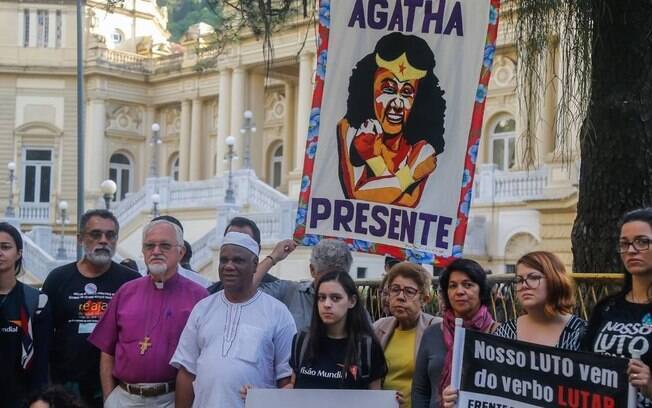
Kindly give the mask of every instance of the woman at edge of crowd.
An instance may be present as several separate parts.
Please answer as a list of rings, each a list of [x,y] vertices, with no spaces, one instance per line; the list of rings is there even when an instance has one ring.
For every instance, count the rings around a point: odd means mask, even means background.
[[[628,367],[629,382],[638,389],[637,404],[639,408],[652,407],[652,380],[649,369],[652,365],[652,347],[648,347],[652,341],[652,332],[649,328],[652,324],[652,251],[650,247],[652,240],[652,207],[638,209],[627,213],[621,218],[619,240],[617,247],[624,269],[624,283],[621,291],[600,301],[593,309],[581,347],[584,350],[604,354],[614,355],[630,359]],[[637,347],[643,355],[632,355],[633,347]],[[627,330],[627,333],[622,333],[618,330]],[[647,345],[644,350],[639,346]]]
[[[48,381],[48,347],[51,328],[51,317],[46,295],[42,294],[37,290],[17,280],[22,268],[23,242],[19,230],[3,221],[0,226],[0,361],[6,364],[0,377],[0,395],[3,395],[3,405],[10,408],[21,406],[28,394],[46,386]],[[31,347],[22,347],[26,343],[31,343]]]
[[[523,256],[516,262],[516,276],[514,280],[514,286],[517,298],[525,313],[516,319],[510,320],[500,325],[495,334],[501,337],[574,351],[579,349],[580,341],[586,327],[586,322],[572,313],[575,303],[575,288],[574,281],[569,275],[560,259],[552,253],[543,251],[534,251]]]
[[[422,266],[408,262],[401,262],[392,267],[387,277],[389,293],[389,304],[391,316],[377,320],[374,324],[374,330],[384,351],[388,366],[388,371],[383,384],[383,389],[397,390],[397,398],[402,408],[411,408],[411,395],[412,379],[415,367],[416,357],[425,330],[432,325],[442,320],[422,311],[423,306],[431,300],[431,279],[428,273]]]
[[[455,322],[455,318],[462,318],[464,328],[490,333],[495,330],[498,325],[494,320],[489,310],[490,300],[490,289],[484,269],[477,262],[467,259],[457,259],[447,266],[440,277],[440,291],[444,301],[445,308],[442,322],[430,327],[425,331],[417,357],[416,368],[414,374],[412,390],[412,400],[414,408],[426,408],[453,407],[457,397],[457,391],[450,387]],[[453,403],[445,403],[446,394]]]
[[[349,274],[343,271],[325,273],[318,281],[315,290],[315,299],[310,329],[296,334],[293,340],[292,353],[289,361],[293,371],[291,382],[288,388],[349,389],[380,389],[382,379],[388,370],[382,350],[360,301],[360,297],[354,282]],[[319,377],[318,372],[332,374],[327,378]]]

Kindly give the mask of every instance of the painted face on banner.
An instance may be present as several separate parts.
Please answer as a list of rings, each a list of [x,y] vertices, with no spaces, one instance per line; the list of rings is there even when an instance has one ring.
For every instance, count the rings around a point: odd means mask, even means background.
[[[390,135],[395,135],[403,131],[413,106],[418,86],[419,79],[413,79],[401,81],[391,71],[384,68],[378,68],[374,75],[374,109],[377,119],[381,123],[384,133]]]

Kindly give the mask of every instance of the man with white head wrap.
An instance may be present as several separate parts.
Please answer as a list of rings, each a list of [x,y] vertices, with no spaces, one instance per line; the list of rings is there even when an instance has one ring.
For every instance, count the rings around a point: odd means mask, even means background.
[[[219,256],[219,276],[224,285],[224,290],[212,295],[198,303],[192,311],[170,364],[179,369],[176,384],[176,408],[199,407],[229,408],[245,406],[239,392],[242,386],[247,385],[262,388],[282,387],[289,382],[291,374],[289,363],[292,339],[296,331],[292,317],[284,305],[270,296],[257,290],[253,280],[258,262],[259,245],[249,235],[238,232],[228,232],[224,237]]]

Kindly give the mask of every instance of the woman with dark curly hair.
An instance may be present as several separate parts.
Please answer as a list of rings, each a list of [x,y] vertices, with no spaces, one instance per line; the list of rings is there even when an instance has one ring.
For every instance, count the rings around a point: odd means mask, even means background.
[[[438,78],[434,75],[435,57],[425,40],[415,36],[392,32],[379,40],[374,51],[359,61],[350,76],[346,116],[338,122],[337,130],[340,164],[340,180],[347,199],[357,199],[413,207],[418,205],[428,176],[433,173],[437,165],[437,156],[444,151],[444,122],[445,102]]]
[[[82,402],[78,400],[75,396],[68,392],[61,386],[52,386],[52,387],[32,395],[25,406],[27,408],[83,408],[85,407]]]

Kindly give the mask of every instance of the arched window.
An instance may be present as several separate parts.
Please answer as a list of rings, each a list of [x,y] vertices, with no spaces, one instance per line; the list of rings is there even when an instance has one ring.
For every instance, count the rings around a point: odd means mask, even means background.
[[[275,188],[279,187],[281,183],[282,172],[283,150],[283,145],[281,144],[274,149],[269,162],[268,180],[268,184]]]
[[[170,165],[169,174],[175,182],[179,180],[179,157],[178,153],[174,155],[173,155],[171,159],[170,160]]]
[[[498,170],[505,171],[514,167],[515,163],[515,147],[516,131],[515,133],[516,124],[515,120],[509,116],[504,116],[497,121],[491,130],[490,141],[491,139],[491,148],[490,155],[493,163],[497,165]]]
[[[114,201],[123,199],[130,190],[132,183],[131,177],[132,177],[132,166],[131,162],[127,156],[121,153],[115,153],[110,157],[109,178],[115,182],[117,186],[116,193],[114,197]]]

